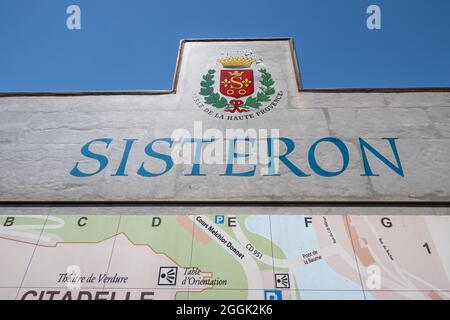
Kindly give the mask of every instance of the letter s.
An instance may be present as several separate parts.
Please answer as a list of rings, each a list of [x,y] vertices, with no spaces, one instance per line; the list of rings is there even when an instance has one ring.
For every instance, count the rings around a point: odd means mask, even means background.
[[[160,138],[162,139],[157,139],[148,144],[145,149],[145,153],[149,156],[158,159],[163,160],[166,166],[163,172],[157,173],[147,171],[144,167],[144,161],[141,165],[137,172],[138,175],[145,177],[154,177],[162,175],[169,171],[174,165],[173,161],[170,155],[162,154],[157,152],[153,149],[153,145],[157,142],[165,142],[169,144],[169,147],[172,147],[173,140],[169,138]]]
[[[243,76],[233,76],[232,78],[231,76],[231,80],[230,78],[231,83],[238,85],[239,86],[233,86],[232,84],[231,88],[234,89],[241,89],[243,88],[242,77]],[[234,80],[236,79],[240,80],[238,81]]]
[[[88,173],[84,172],[79,169],[79,162],[77,162],[74,168],[70,172],[71,175],[77,177],[87,177],[95,175],[104,170],[108,163],[108,157],[103,155],[99,154],[93,152],[89,150],[91,144],[95,142],[102,142],[106,144],[106,149],[113,140],[109,138],[103,138],[101,139],[96,139],[89,142],[84,145],[81,149],[81,154],[86,157],[99,161],[99,167],[96,171],[92,173]]]

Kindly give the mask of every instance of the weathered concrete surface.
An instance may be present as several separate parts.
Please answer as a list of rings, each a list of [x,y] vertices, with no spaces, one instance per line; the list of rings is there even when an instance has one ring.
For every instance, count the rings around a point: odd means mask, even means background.
[[[70,206],[68,207],[28,207],[24,208],[12,207],[3,207],[0,217],[23,215],[47,215],[51,216],[58,215],[145,215],[223,215],[231,216],[248,215],[375,215],[384,216],[407,215],[412,216],[416,215],[420,216],[435,215],[450,215],[450,208],[416,207],[307,207],[291,207],[289,208],[277,206],[269,207],[248,207],[242,208],[221,206],[195,207],[175,207],[159,206],[145,207],[125,206],[121,207],[113,206],[92,206],[88,207]]]
[[[299,92],[288,41],[258,41],[254,42],[187,42],[184,48],[179,74],[177,93],[161,95],[112,95],[57,97],[0,97],[0,201],[130,201],[175,200],[266,201],[450,201],[450,92],[372,93],[338,92]],[[280,135],[296,141],[296,150],[289,158],[305,172],[312,173],[307,160],[308,147],[317,140],[326,137],[336,137],[345,142],[350,152],[350,164],[345,172],[335,177],[324,177],[313,174],[308,177],[297,177],[285,167],[281,167],[281,177],[269,177],[256,174],[250,177],[223,177],[224,165],[202,166],[202,172],[208,176],[190,177],[183,175],[191,171],[191,165],[177,165],[163,176],[147,178],[135,174],[143,161],[154,170],[163,170],[161,160],[150,159],[144,152],[145,146],[154,139],[169,137],[174,129],[184,128],[192,131],[195,120],[202,120],[204,130],[211,128],[225,129],[233,128],[280,129]],[[197,107],[191,97],[198,92],[201,79],[223,50],[251,49],[262,57],[275,82],[276,90],[285,93],[275,108],[263,116],[243,121],[226,121],[213,118]],[[401,177],[374,157],[369,157],[372,168],[380,176],[364,177],[362,160],[358,142],[359,137],[364,138],[392,162],[394,158],[388,143],[381,138],[395,137],[405,176]],[[112,138],[113,142],[107,150],[100,145],[92,149],[109,156],[110,161],[106,169],[96,176],[81,178],[70,175],[70,171],[79,160],[84,170],[95,170],[98,166],[97,162],[83,157],[80,153],[81,146],[97,138]],[[332,146],[324,145],[317,150],[321,165],[330,170],[338,170],[340,156]],[[124,139],[138,139],[132,149],[126,170],[128,177],[110,176],[117,170],[125,144]],[[248,171],[251,166],[236,166],[237,172]],[[159,146],[159,152],[171,152],[166,146]]]

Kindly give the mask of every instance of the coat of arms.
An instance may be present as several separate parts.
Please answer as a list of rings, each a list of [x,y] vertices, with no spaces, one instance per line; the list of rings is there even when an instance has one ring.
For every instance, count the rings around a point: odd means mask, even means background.
[[[216,69],[209,69],[207,73],[203,75],[200,85],[200,89],[199,94],[204,97],[204,103],[211,106],[225,111],[231,113],[243,113],[258,109],[266,102],[270,102],[273,95],[275,94],[274,81],[271,74],[266,69],[260,57],[256,57],[251,51],[241,51],[236,54],[224,54],[217,60],[218,65],[222,66],[218,85],[218,93],[215,89],[216,79]],[[258,72],[256,80],[254,74],[255,70]],[[258,89],[255,95],[255,88]]]

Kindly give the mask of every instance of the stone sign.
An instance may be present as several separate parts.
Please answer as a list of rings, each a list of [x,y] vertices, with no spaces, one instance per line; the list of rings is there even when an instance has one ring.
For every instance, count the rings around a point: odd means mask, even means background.
[[[450,195],[450,94],[449,88],[424,89],[303,89],[292,39],[253,39],[249,40],[200,40],[182,41],[172,91],[59,93],[0,93],[0,202],[111,201],[148,202],[154,201],[285,202],[295,201],[448,202]]]

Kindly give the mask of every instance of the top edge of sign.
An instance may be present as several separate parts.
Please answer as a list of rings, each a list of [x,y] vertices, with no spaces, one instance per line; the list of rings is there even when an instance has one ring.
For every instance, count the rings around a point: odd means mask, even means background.
[[[77,91],[60,91],[38,92],[0,92],[0,98],[11,97],[49,96],[80,96],[115,95],[169,95],[177,93],[180,70],[183,58],[183,53],[186,43],[197,43],[214,42],[218,43],[241,42],[266,42],[285,41],[289,43],[289,46],[297,84],[298,92],[313,93],[398,93],[431,92],[450,92],[450,87],[401,87],[379,88],[304,88],[302,84],[299,64],[295,46],[294,39],[290,37],[279,37],[271,38],[212,38],[184,39],[180,40],[174,76],[171,89],[167,90],[111,90]]]

